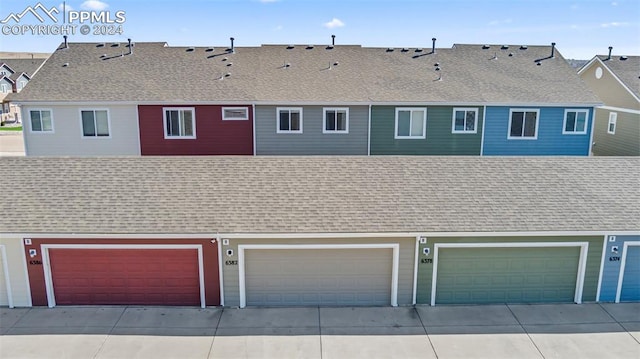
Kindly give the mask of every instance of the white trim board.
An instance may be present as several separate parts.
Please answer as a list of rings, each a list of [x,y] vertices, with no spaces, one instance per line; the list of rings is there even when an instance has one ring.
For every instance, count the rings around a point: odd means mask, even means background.
[[[379,243],[374,244],[267,244],[263,245],[257,244],[244,244],[238,245],[239,292],[239,308],[246,308],[245,253],[246,250],[293,249],[318,250],[327,249],[392,249],[392,256],[391,295],[390,302],[393,307],[397,307],[399,262],[399,243]]]
[[[606,64],[606,61],[604,61],[597,56],[593,56],[595,57],[585,65],[578,71],[578,75],[582,75],[582,74],[586,69],[591,67],[594,63],[598,63],[609,72],[620,85],[634,98],[638,101],[640,101],[640,99],[637,94],[628,87]],[[612,55],[612,59],[617,56]]]
[[[7,303],[10,308],[14,308],[13,297],[8,264],[7,260],[6,249],[5,245],[0,245],[0,256],[2,260],[2,265],[4,273],[5,287],[7,294]]]
[[[588,242],[513,242],[501,243],[498,242],[494,243],[434,243],[434,253],[430,305],[435,306],[437,282],[438,258],[440,248],[522,248],[545,247],[580,247],[580,256],[577,270],[576,285],[574,296],[574,301],[577,305],[582,303],[582,297],[587,260]]]
[[[169,245],[123,244],[42,244],[41,246],[43,261],[43,265],[47,298],[49,309],[56,306],[54,290],[54,285],[52,277],[51,264],[49,256],[49,249],[167,249],[197,249],[199,272],[199,284],[201,308],[206,308],[204,277],[203,258],[203,249],[201,244]]]
[[[598,282],[596,292],[596,302],[599,302],[600,300],[601,289],[603,273],[604,269],[606,254],[607,241],[609,237],[608,235],[604,235],[603,242],[601,261],[600,264]]]
[[[597,110],[600,109],[618,112],[622,112],[634,114],[640,114],[640,110],[636,110],[624,108],[609,106],[601,106],[596,108]]]
[[[624,273],[626,266],[626,261],[627,257],[628,247],[633,246],[640,246],[640,241],[624,241],[623,248],[621,258],[621,262],[616,291],[615,303],[620,303],[620,299],[622,290],[622,286],[624,279]]]

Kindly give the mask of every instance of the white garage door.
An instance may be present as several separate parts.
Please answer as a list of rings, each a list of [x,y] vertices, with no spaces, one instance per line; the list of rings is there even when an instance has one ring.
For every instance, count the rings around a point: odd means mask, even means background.
[[[5,278],[6,273],[4,268],[5,266],[3,255],[4,253],[4,247],[0,247],[0,306],[8,306],[9,304],[7,288],[6,277]]]
[[[393,252],[392,248],[358,248],[356,249],[248,249],[245,253],[245,269],[246,303],[251,306],[299,306],[322,305],[331,306],[390,305],[391,297]]]

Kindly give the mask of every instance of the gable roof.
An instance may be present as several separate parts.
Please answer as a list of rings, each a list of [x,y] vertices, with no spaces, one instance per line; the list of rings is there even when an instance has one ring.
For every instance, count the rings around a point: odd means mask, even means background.
[[[30,80],[30,76],[29,76],[24,72],[19,72],[21,73],[16,72],[10,76],[15,83],[19,78],[23,76],[27,78],[27,80]]]
[[[8,76],[2,75],[0,75],[0,81],[2,80],[6,80],[10,82],[11,84],[15,84],[15,81]]]
[[[638,98],[640,98],[640,56],[627,56],[625,60],[618,56],[612,56],[611,59],[607,60],[608,56],[604,55],[597,55],[597,57],[602,63],[605,66]]]
[[[31,77],[32,77],[38,69],[43,64],[46,59],[40,58],[36,58],[32,59],[0,59],[0,63],[3,63],[7,65],[12,69],[14,73],[24,73]]]
[[[13,96],[13,101],[69,101],[88,102],[113,101],[147,103],[171,102],[178,103],[219,102],[306,103],[364,103],[379,102],[466,103],[497,103],[600,104],[598,100],[556,50],[556,57],[545,59],[551,52],[551,46],[529,46],[525,51],[514,45],[505,50],[496,45],[484,50],[482,45],[459,45],[430,54],[431,48],[417,53],[415,48],[390,51],[384,48],[368,48],[355,45],[319,46],[263,45],[259,47],[236,47],[233,54],[224,46],[210,51],[206,48],[169,47],[164,43],[135,43],[132,55],[120,56],[129,52],[126,43],[117,45],[92,43],[70,43],[68,48],[61,48],[54,52],[27,89]]]
[[[8,182],[22,184],[3,194],[0,213],[19,214],[6,221],[0,221],[0,233],[190,234],[196,233],[343,233],[402,232],[617,231],[640,231],[640,158],[518,157],[451,157],[411,156],[353,157],[349,156],[245,157],[116,157],[100,158],[28,157],[0,158],[0,171]]]

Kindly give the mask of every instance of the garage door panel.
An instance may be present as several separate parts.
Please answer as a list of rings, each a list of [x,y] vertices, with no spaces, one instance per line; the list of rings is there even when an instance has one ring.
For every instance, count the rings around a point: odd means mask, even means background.
[[[55,298],[57,304],[65,305],[80,304],[90,304],[117,305],[121,304],[160,305],[200,305],[199,271],[197,250],[193,249],[66,249],[50,248],[49,253]]]
[[[508,248],[443,248],[439,250],[436,292],[436,303],[443,304],[557,302],[572,302],[574,298],[580,249],[578,246],[547,248],[542,247]]]
[[[622,301],[640,301],[640,246],[628,246],[627,249],[623,280],[622,285],[620,299]]]
[[[323,249],[319,250],[303,249],[247,249],[245,253],[245,271],[246,299],[247,305],[281,306],[287,305],[390,305],[392,254],[392,249]]]

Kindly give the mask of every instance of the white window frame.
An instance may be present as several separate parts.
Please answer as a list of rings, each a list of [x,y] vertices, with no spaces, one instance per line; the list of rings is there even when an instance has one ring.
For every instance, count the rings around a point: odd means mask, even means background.
[[[222,107],[222,120],[235,121],[248,120],[249,118],[249,114],[248,116],[249,111],[248,107]],[[225,117],[225,111],[227,110],[244,110],[245,112],[245,117],[243,118],[229,118]]]
[[[80,130],[81,138],[86,139],[110,139],[112,136],[112,130],[110,112],[108,108],[79,108],[79,114]],[[90,111],[94,112],[94,122],[95,120],[95,111],[106,111],[107,115],[107,124],[109,132],[109,136],[84,136],[84,125],[82,119],[82,111]],[[97,126],[96,129],[97,132]]]
[[[339,108],[335,107],[337,108],[323,108],[323,116],[322,120],[323,122],[322,126],[323,130],[323,134],[348,134],[349,132],[349,108],[345,107],[346,108]],[[336,120],[336,130],[327,130],[326,125],[326,116],[328,111],[335,111],[336,113],[339,111],[343,111],[345,112],[346,120],[346,125],[345,130],[338,130],[337,127],[337,117]]]
[[[477,134],[478,117],[479,109],[477,108],[453,108],[452,121],[452,133],[455,134]],[[475,113],[474,122],[474,130],[465,130],[467,129],[460,130],[456,130],[455,125],[456,127],[456,112],[458,112],[459,111],[464,111],[465,113],[465,125],[466,123],[466,113],[469,112],[473,112]]]
[[[9,87],[7,83],[6,82],[1,84],[0,85],[0,89],[2,93],[6,93],[5,94],[10,92],[9,89]]]
[[[303,134],[303,107],[276,107],[276,133],[281,134]],[[288,111],[289,113],[292,111],[299,111],[300,115],[300,126],[299,130],[280,130],[280,115],[281,111]],[[290,122],[290,117],[289,120]]]
[[[508,125],[507,138],[510,140],[537,140],[538,136],[539,125],[540,115],[540,109],[522,108],[513,108],[515,109],[510,109],[508,121]],[[523,121],[526,119],[526,112],[536,112],[535,133],[533,137],[527,136],[511,136],[512,117],[514,112],[524,112],[525,114],[523,118]],[[523,128],[524,129],[525,122],[523,122]]]
[[[562,134],[571,135],[578,135],[587,134],[587,130],[589,126],[589,110],[585,109],[565,109],[564,114],[564,118],[562,130]],[[574,131],[567,131],[566,126],[568,117],[567,117],[570,112],[576,112],[576,121],[574,124]],[[585,126],[583,131],[576,131],[575,126],[577,123],[577,117],[578,113],[585,113]]]
[[[395,120],[394,139],[426,139],[426,131],[427,111],[427,107],[397,107],[395,110]],[[398,136],[398,128],[399,112],[408,111],[412,113],[414,111],[423,111],[423,117],[422,136]],[[410,118],[412,121],[412,114]],[[412,127],[410,123],[410,130]]]
[[[39,134],[53,134],[55,130],[54,123],[53,110],[49,108],[31,108],[27,110],[28,114],[29,131],[30,133]],[[42,114],[42,111],[46,111],[50,112],[51,124],[51,130],[49,131],[42,130],[38,131],[34,131],[33,128],[32,124],[31,113],[33,111],[38,111]],[[40,115],[40,120],[42,123],[42,115]]]
[[[172,140],[175,139],[196,139],[196,114],[195,107],[163,107],[163,127],[164,139]],[[193,135],[189,136],[172,136],[168,135],[167,130],[167,111],[191,111],[192,113],[193,131]]]
[[[27,82],[28,81],[20,80],[22,81],[18,81],[17,90],[18,92],[22,90],[26,86]]]
[[[609,114],[609,118],[607,126],[607,133],[610,134],[615,135],[617,124],[617,112],[610,112]],[[613,125],[613,130],[611,130],[611,125]]]

